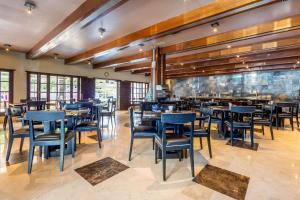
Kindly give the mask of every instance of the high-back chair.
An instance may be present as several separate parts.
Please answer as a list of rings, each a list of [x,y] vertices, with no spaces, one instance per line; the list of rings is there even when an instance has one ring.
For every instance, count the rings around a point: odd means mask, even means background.
[[[129,113],[130,131],[131,136],[129,152],[129,161],[131,161],[132,150],[134,141],[136,139],[152,139],[153,141],[153,146],[154,144],[154,137],[157,131],[156,131],[155,127],[150,126],[146,126],[140,125],[139,126],[135,125],[134,120],[133,106],[128,109]]]
[[[212,158],[211,142],[210,138],[212,118],[213,114],[213,110],[212,110],[208,108],[201,107],[198,111],[200,112],[200,117],[198,118],[197,116],[197,120],[201,121],[198,123],[203,125],[198,127],[200,128],[199,129],[195,129],[194,132],[194,137],[199,137],[200,143],[200,148],[203,149],[202,138],[207,138],[207,141],[210,158]],[[207,123],[207,127],[205,127],[205,123]]]
[[[55,111],[30,111],[26,113],[25,117],[29,122],[30,143],[28,158],[28,174],[31,174],[32,169],[32,165],[35,147],[38,146],[42,147],[55,146],[60,146],[60,171],[63,171],[64,165],[64,155],[65,145],[68,141],[72,141],[72,155],[74,158],[75,140],[75,133],[71,130],[66,131],[64,121],[65,117],[65,113],[60,111],[59,112]],[[48,124],[48,128],[44,128],[44,132],[44,133],[36,134],[34,127],[34,122],[44,122],[44,127]],[[51,125],[55,125],[57,121],[60,122],[60,128],[55,131],[56,127],[51,127]]]
[[[276,120],[276,127],[278,131],[279,123],[280,125],[281,121],[284,126],[284,121],[285,119],[289,119],[292,130],[292,131],[294,130],[293,119],[294,114],[296,106],[296,103],[292,102],[283,102],[281,103],[277,103],[276,106],[276,115],[275,113]]]
[[[258,117],[254,117],[254,125],[260,125],[262,126],[263,136],[264,134],[264,126],[269,126],[270,128],[270,132],[272,140],[274,140],[273,127],[273,115],[275,108],[275,106],[274,105],[270,105],[266,104],[267,105],[262,105],[261,109],[261,113],[257,113],[260,114]]]
[[[22,115],[22,109],[19,107],[15,107],[17,108],[7,108],[6,110],[6,114],[7,120],[9,127],[9,131],[8,144],[7,148],[6,161],[9,161],[9,159],[11,152],[12,147],[14,139],[16,138],[20,138],[21,139],[19,151],[22,152],[23,143],[25,138],[28,137],[29,137],[29,130],[24,128],[16,129],[14,129],[13,117],[18,117]]]
[[[102,136],[101,132],[101,128],[100,117],[95,117],[95,120],[89,121],[81,120],[79,115],[77,120],[78,120],[82,121],[77,125],[76,125],[75,129],[79,136],[79,143],[81,143],[81,132],[85,132],[96,131],[97,135],[97,137],[99,148],[101,148]],[[102,106],[98,105],[95,110],[98,112],[96,115],[99,116],[101,111],[101,107]],[[84,119],[84,116],[83,117]]]
[[[233,135],[235,130],[242,130],[245,132],[246,130],[250,130],[251,146],[252,148],[254,145],[254,126],[253,119],[256,107],[254,106],[232,106],[230,110],[230,117],[229,121],[226,121],[225,124],[230,128],[231,132],[231,145],[233,145]],[[247,119],[243,118],[247,115]],[[242,139],[244,140],[244,133]]]
[[[161,149],[162,155],[163,178],[164,182],[166,179],[166,167],[167,151],[176,151],[180,152],[186,149],[189,150],[191,166],[191,173],[194,178],[194,150],[193,146],[194,128],[194,122],[196,118],[196,113],[169,113],[167,114],[162,114],[161,118],[161,122],[159,125],[159,134],[155,134],[155,163],[157,163],[158,148]],[[180,134],[172,135],[175,137],[167,137],[167,130],[170,124],[177,126],[182,126],[186,124],[190,125],[188,135]]]

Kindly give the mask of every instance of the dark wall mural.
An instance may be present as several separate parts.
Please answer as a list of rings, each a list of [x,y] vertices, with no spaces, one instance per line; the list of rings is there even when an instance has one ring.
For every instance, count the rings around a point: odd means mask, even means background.
[[[172,94],[178,97],[185,96],[217,96],[224,97],[228,96],[241,97],[254,97],[256,96],[264,98],[275,99],[295,99],[299,97],[300,83],[300,71],[292,70],[288,71],[253,72],[238,74],[227,75],[217,76],[201,77],[197,77],[182,79],[171,80],[170,83]]]

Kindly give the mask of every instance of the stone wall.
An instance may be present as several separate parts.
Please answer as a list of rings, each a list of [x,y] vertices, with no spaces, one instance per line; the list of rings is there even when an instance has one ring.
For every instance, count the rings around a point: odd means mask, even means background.
[[[189,78],[181,79],[174,79],[169,81],[172,94],[178,97],[185,96],[191,96],[200,95],[205,96],[209,95],[218,96],[232,96],[241,97],[256,96],[268,97],[274,99],[294,99],[299,97],[300,83],[300,71],[296,70],[292,70],[288,71],[279,71],[257,72],[252,72],[239,74],[225,75],[220,76],[198,77]]]

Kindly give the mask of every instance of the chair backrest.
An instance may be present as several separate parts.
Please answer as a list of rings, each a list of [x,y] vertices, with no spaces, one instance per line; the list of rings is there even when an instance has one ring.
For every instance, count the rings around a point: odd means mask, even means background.
[[[245,114],[253,114],[255,112],[256,108],[255,106],[232,106],[230,110],[232,113]]]
[[[292,116],[294,112],[294,110],[298,109],[298,103],[292,102],[280,102],[276,104],[276,114],[278,114],[280,109],[280,111],[285,111],[287,114],[287,112],[291,114]]]
[[[189,113],[165,113],[161,115],[161,120],[162,124],[181,124],[190,123],[194,123],[194,122],[196,118],[196,113],[192,113],[193,112]]]
[[[45,133],[49,131],[50,130],[52,125],[55,127],[57,121],[60,121],[60,130],[61,138],[64,138],[65,128],[64,122],[65,116],[65,112],[61,111],[28,111],[25,115],[25,119],[29,121],[29,127],[30,131],[29,132],[30,140],[32,143],[35,139],[34,122],[43,122],[44,126],[44,131]]]
[[[63,120],[64,122],[65,116],[65,112],[61,111],[28,111],[25,115],[25,119],[29,121],[44,122],[49,122]]]
[[[27,104],[28,110],[31,110],[32,106],[33,107],[37,110],[45,110],[46,106],[46,101],[28,101]]]
[[[262,111],[263,117],[265,116],[269,116],[268,117],[271,123],[273,116],[273,114],[276,108],[275,109],[275,105],[264,104],[263,106],[262,104],[262,109],[263,113]]]
[[[211,122],[213,114],[213,110],[209,108],[205,107],[201,107],[198,111],[200,112],[201,117],[203,117],[208,120],[208,125],[207,130],[208,134],[210,134],[211,124]]]
[[[66,110],[78,110],[79,108],[79,104],[75,103],[71,103],[69,104],[65,104],[63,108]]]
[[[17,117],[22,116],[23,112],[22,113],[22,108],[20,107],[10,107],[12,108],[8,107],[10,108],[6,108],[6,113],[5,113],[7,117],[7,121],[9,126],[9,133],[11,136],[14,132],[13,122],[12,118],[17,116],[19,116]]]

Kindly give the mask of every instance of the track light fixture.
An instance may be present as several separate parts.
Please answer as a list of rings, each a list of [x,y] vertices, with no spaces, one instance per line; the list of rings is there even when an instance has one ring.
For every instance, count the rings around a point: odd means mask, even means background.
[[[30,0],[26,0],[24,5],[27,9],[27,13],[30,14],[32,13],[32,10],[36,8],[36,6],[35,2],[34,2]]]

